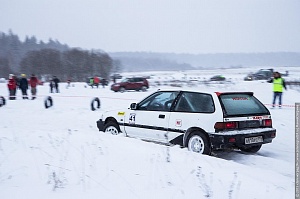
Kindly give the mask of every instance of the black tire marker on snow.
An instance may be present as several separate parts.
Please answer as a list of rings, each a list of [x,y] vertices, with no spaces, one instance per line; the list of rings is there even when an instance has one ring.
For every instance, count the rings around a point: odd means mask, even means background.
[[[91,102],[91,110],[94,111],[95,111],[95,110],[100,108],[100,99],[97,97],[93,98],[93,100]],[[95,105],[95,101],[97,104],[95,109],[94,103]]]
[[[53,106],[53,100],[51,96],[47,96],[44,101],[44,104],[46,109]]]
[[[2,96],[0,96],[0,107],[4,106],[6,103],[6,101],[4,97]]]

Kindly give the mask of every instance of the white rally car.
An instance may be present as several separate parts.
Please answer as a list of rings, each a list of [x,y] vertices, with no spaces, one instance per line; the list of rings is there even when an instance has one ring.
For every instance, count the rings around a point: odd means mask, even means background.
[[[97,126],[100,131],[109,132],[113,134],[124,133],[126,136],[138,138],[145,140],[170,144],[178,144],[192,151],[204,154],[210,154],[212,150],[227,149],[239,149],[243,151],[255,153],[261,148],[262,144],[271,143],[276,134],[276,129],[272,128],[272,120],[269,110],[254,96],[252,92],[226,92],[222,93],[218,92],[210,93],[182,90],[162,90],[155,92],[138,103],[132,103],[129,109],[114,111],[108,111],[102,114],[101,118],[97,122]]]

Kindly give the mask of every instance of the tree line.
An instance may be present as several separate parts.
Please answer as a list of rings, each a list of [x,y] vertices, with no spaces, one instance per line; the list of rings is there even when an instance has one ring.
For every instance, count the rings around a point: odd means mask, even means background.
[[[70,79],[73,81],[85,81],[87,77],[96,75],[104,78],[108,78],[111,72],[120,66],[120,64],[117,60],[113,60],[108,54],[104,52],[83,50],[78,48],[71,48],[56,41],[49,39],[48,43],[41,41],[38,42],[34,36],[30,37],[26,37],[24,42],[20,41],[19,37],[10,31],[8,35],[0,32],[0,77],[8,77],[9,73],[18,74],[24,73],[29,75],[33,73],[39,77],[43,77],[48,78],[48,77],[57,76],[64,80]]]

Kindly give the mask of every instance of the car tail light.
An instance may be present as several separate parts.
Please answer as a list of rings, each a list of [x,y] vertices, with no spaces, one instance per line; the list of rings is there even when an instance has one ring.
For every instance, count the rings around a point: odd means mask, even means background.
[[[263,126],[268,127],[272,127],[272,119],[267,119],[263,120]]]
[[[276,133],[275,132],[271,134],[271,137],[274,138],[276,137]]]
[[[234,129],[238,128],[238,122],[216,122],[214,126],[215,129],[218,130],[230,129]]]

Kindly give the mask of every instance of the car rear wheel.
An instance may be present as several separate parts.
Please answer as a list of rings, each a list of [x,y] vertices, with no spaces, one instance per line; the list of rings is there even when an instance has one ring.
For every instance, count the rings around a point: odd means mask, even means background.
[[[260,144],[261,145],[249,146],[245,146],[240,148],[241,151],[251,153],[255,153],[259,151],[262,145]]]
[[[144,93],[147,89],[147,87],[146,86],[142,86],[141,89]]]
[[[117,124],[114,122],[108,122],[104,127],[104,132],[107,133],[111,133],[113,135],[118,135],[120,133],[120,129],[118,125],[119,124]]]
[[[208,140],[206,136],[201,132],[195,132],[197,133],[193,133],[189,138],[188,143],[187,145],[189,150],[195,152],[203,154],[210,155],[211,151],[211,148]]]

